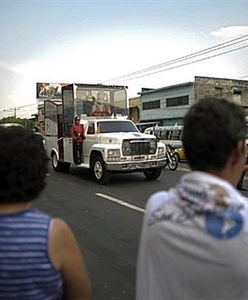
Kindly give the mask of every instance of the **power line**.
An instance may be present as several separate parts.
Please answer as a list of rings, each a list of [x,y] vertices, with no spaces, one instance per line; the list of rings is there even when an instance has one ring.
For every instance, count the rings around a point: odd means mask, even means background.
[[[125,80],[131,80],[144,77],[149,76],[154,74],[163,72],[178,68],[188,65],[196,63],[202,61],[212,58],[216,57],[233,52],[239,50],[243,49],[248,47],[248,45],[247,45],[236,48],[213,55],[203,58],[192,61],[178,65],[174,66],[164,69],[148,73],[149,74],[140,75],[128,78]],[[121,80],[117,80],[116,83],[121,82]]]
[[[20,106],[17,107],[22,108],[32,106],[37,105],[37,103],[31,103],[33,104],[28,104]]]
[[[183,61],[191,59],[195,57],[201,56],[205,54],[220,50],[224,48],[228,47],[244,42],[248,40],[248,34],[242,36],[225,42],[205,49],[186,55],[166,62],[156,65],[143,69],[130,73],[107,80],[108,81],[113,80],[117,80],[135,76],[144,73],[146,73],[153,70],[162,68],[166,66],[176,64]]]
[[[21,109],[17,107],[12,107],[14,108],[4,109],[3,112],[13,112],[13,115],[16,119],[17,114],[17,110]]]
[[[28,104],[20,106],[11,107],[7,109],[4,109],[0,110],[1,115],[2,114],[9,113],[13,113],[13,117],[17,118],[17,111],[20,111],[20,113],[24,113],[24,112],[29,110],[27,108],[31,106],[37,105],[37,103],[31,103],[33,104]]]
[[[37,105],[37,103],[34,103],[30,104],[26,104],[26,105],[11,107],[7,109],[21,109],[25,107],[29,107],[32,106]],[[6,110],[4,109],[2,110],[0,111],[2,111]]]
[[[180,57],[151,67],[140,70],[135,72],[129,73],[125,75],[114,78],[115,79],[132,76],[140,73],[147,72],[150,70],[151,70],[159,68],[179,62],[193,58],[197,56],[198,56],[222,49],[223,48],[229,47],[236,44],[246,41],[247,41],[248,34],[242,36],[228,41],[202,50],[195,52],[191,54]]]

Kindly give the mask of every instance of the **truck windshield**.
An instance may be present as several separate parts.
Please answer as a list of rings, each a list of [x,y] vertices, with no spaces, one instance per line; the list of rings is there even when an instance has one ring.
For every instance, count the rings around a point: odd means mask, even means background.
[[[98,122],[97,125],[97,126],[99,129],[99,133],[103,133],[120,132],[139,132],[138,130],[133,123],[126,121],[106,121],[102,122]]]

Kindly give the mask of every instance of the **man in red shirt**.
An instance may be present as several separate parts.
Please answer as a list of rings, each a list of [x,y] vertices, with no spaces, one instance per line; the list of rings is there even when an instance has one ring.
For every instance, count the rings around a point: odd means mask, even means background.
[[[73,155],[74,163],[77,164],[81,164],[82,162],[82,158],[83,142],[84,138],[85,140],[84,129],[84,125],[82,124],[80,124],[80,119],[77,115],[74,119],[74,123],[72,126],[71,130],[71,134],[73,142]]]

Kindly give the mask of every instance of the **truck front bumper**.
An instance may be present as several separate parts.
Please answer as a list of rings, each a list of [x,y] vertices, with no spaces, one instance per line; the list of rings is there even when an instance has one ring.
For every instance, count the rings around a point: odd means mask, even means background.
[[[106,165],[106,169],[109,171],[120,171],[118,172],[125,171],[141,171],[146,169],[155,168],[160,168],[165,166],[167,162],[166,158],[162,158],[164,159],[151,160],[137,161],[117,162],[107,162]]]

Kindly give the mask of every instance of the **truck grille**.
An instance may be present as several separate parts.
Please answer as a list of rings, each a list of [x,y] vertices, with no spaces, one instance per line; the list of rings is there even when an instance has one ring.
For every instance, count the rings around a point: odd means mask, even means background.
[[[131,154],[134,155],[136,155],[149,154],[150,148],[150,144],[149,142],[135,141],[130,141],[131,150]]]
[[[151,154],[150,141],[146,140],[124,140],[123,143],[122,147],[123,155],[146,155]],[[156,149],[155,150],[156,152]]]

